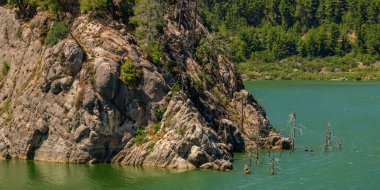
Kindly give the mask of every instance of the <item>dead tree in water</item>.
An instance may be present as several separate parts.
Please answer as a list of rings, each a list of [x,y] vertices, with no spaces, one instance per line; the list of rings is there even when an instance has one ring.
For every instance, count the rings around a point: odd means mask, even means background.
[[[282,169],[278,167],[277,168],[276,162],[280,160],[277,160],[274,154],[273,155],[271,159],[270,158],[271,162],[272,163],[268,163],[271,165],[270,171],[269,171],[271,175],[275,175],[278,174],[278,171],[282,171]]]
[[[249,166],[253,165],[252,164],[252,160],[255,159],[256,166],[257,164],[258,166],[260,162],[259,161],[259,148],[255,148],[255,150],[251,149],[252,150],[247,151],[247,157],[249,161]]]
[[[338,144],[338,148],[341,149],[342,149],[342,139],[340,139]]]
[[[256,148],[256,156],[255,154],[256,165],[259,165],[259,148]]]
[[[333,127],[330,121],[327,126],[327,130],[325,136],[325,146],[324,144],[325,152],[326,152],[332,149],[334,150],[339,149],[339,150],[342,149],[342,140],[340,136],[339,139],[335,139],[338,138],[334,135],[333,131]]]
[[[253,154],[253,150],[251,149],[247,151],[247,157],[249,161],[249,166],[253,165],[252,164]]]
[[[271,161],[272,167],[271,174],[274,175],[276,174],[275,158],[273,154],[273,156]]]
[[[332,125],[331,123],[328,123],[327,132],[326,131],[325,147],[325,152],[326,152],[331,149],[332,145],[332,140],[333,136]]]
[[[297,129],[296,124],[297,126],[296,119],[296,112],[292,112],[289,116],[289,122],[292,123],[291,138],[291,150],[293,153],[295,149],[296,135],[296,127]]]
[[[292,112],[288,117],[289,117],[289,124],[291,124],[291,152],[294,152],[296,144],[296,131],[299,130],[299,131],[302,136],[302,128],[306,128],[303,125],[297,124],[296,117],[296,112]]]

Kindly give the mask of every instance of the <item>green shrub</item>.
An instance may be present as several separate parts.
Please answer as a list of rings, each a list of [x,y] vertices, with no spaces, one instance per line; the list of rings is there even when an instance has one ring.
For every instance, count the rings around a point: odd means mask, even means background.
[[[176,63],[178,62],[172,61],[171,60],[167,62],[166,63],[164,66],[165,69],[172,70],[177,67],[178,64]]]
[[[104,11],[109,6],[107,0],[79,0],[80,8],[80,10],[85,11],[102,10]]]
[[[158,120],[161,121],[165,112],[165,111],[159,108],[155,110],[155,115]]]
[[[155,134],[159,131],[161,126],[161,122],[157,122],[159,123],[154,123],[153,126],[154,134]]]
[[[56,44],[60,40],[66,36],[69,31],[68,27],[67,26],[64,22],[54,22],[52,26],[47,34],[46,38],[45,39],[45,44],[49,46],[52,46]]]
[[[149,56],[150,57],[152,62],[156,65],[160,65],[161,61],[161,59],[164,55],[164,54],[161,49],[161,46],[158,44],[157,44],[153,45],[153,46],[149,48],[148,52]]]
[[[175,83],[172,87],[171,85],[170,91],[172,92],[171,96],[174,96],[178,94],[181,90],[181,88],[179,84],[177,83]]]
[[[155,145],[155,143],[152,143],[148,145],[148,149],[150,150],[154,150],[153,149]]]
[[[146,131],[144,129],[140,128],[138,128],[135,132],[135,136],[134,141],[135,143],[140,144],[144,143],[146,140]]]
[[[10,69],[10,66],[8,61],[3,61],[1,71],[1,73],[3,77],[7,76],[8,73]]]
[[[133,85],[137,81],[140,72],[135,68],[134,67],[131,60],[127,59],[129,60],[124,61],[126,62],[121,66],[121,80],[128,85]]]

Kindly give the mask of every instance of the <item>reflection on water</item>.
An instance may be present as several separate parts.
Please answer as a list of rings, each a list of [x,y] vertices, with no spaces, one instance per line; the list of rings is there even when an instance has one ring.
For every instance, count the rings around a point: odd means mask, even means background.
[[[380,174],[380,148],[378,148],[378,139],[380,119],[380,83],[357,83],[277,81],[262,81],[251,83],[246,83],[246,87],[262,101],[274,126],[288,130],[286,123],[286,115],[292,111],[297,111],[297,121],[305,126],[303,134],[298,136],[297,142],[298,148],[294,154],[287,152],[275,152],[279,173],[274,176],[270,175],[270,158],[266,152],[262,152],[259,166],[251,166],[252,175],[244,175],[242,171],[244,165],[249,162],[243,154],[235,154],[234,170],[230,172],[224,172],[197,170],[185,171],[144,167],[132,167],[114,164],[81,165],[26,161],[0,161],[0,189],[28,189],[32,190],[49,189],[57,190],[64,189],[81,189],[85,190],[104,189],[215,189],[255,189],[259,187],[263,189],[378,189]],[[343,138],[343,149],[334,152],[326,153],[323,150],[324,135],[326,130],[326,125],[330,120],[333,124],[335,134]],[[313,147],[314,153],[303,151],[306,146]]]
[[[180,170],[172,170],[159,168],[139,167],[135,167],[113,164],[97,164],[93,165],[83,164],[65,164],[34,161],[14,160],[7,160],[5,161],[0,161],[0,189],[50,189],[54,186],[54,189],[65,189],[69,188],[82,189],[109,189],[120,188],[139,183],[143,183],[157,177],[184,172]]]

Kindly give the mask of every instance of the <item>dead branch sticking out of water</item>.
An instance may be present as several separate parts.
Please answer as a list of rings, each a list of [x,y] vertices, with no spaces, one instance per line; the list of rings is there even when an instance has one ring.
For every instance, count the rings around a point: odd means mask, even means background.
[[[327,152],[331,150],[335,150],[338,149],[338,150],[342,149],[342,145],[343,143],[341,138],[338,139],[340,140],[334,140],[336,137],[333,132],[333,128],[331,122],[329,122],[327,126],[327,130],[325,136],[325,141],[324,146],[325,152]],[[334,143],[335,142],[337,143]]]
[[[295,149],[296,135],[296,112],[292,112],[289,116],[289,120],[292,124],[291,137],[291,150],[293,153]]]
[[[325,137],[326,137],[325,140],[325,152],[329,151],[332,147],[332,138],[333,136],[332,125],[330,121],[327,126],[327,131]]]
[[[276,163],[275,159],[274,154],[271,161],[272,166],[271,173],[273,175],[277,174],[276,173],[276,166],[275,161]]]
[[[247,157],[249,161],[249,166],[253,165],[252,164],[252,160],[254,159],[257,166],[258,165],[260,164],[260,155],[259,157],[260,152],[259,148],[254,148],[256,149],[252,149],[247,152]]]

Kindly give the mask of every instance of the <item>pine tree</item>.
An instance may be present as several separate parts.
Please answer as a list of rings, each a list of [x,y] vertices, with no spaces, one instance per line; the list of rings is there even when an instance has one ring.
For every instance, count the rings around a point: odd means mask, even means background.
[[[157,0],[141,0],[136,2],[133,10],[135,15],[130,19],[131,23],[138,25],[135,30],[135,34],[138,40],[139,45],[146,51],[149,53],[153,60],[153,62],[158,63],[162,55],[161,50],[161,46],[162,46],[161,42],[159,38],[160,32],[163,26],[163,17],[164,5]]]
[[[351,50],[351,44],[348,38],[348,33],[346,32],[342,32],[340,38],[339,37],[338,49],[337,54],[341,56],[345,54],[350,52]]]
[[[269,19],[272,23],[274,25],[281,25],[282,21],[280,10],[279,8],[281,0],[270,0],[269,3]]]
[[[292,27],[294,23],[294,16],[295,8],[294,4],[295,4],[294,0],[281,0],[279,7],[280,13],[281,13],[282,21],[282,26],[287,29],[288,28]]]

